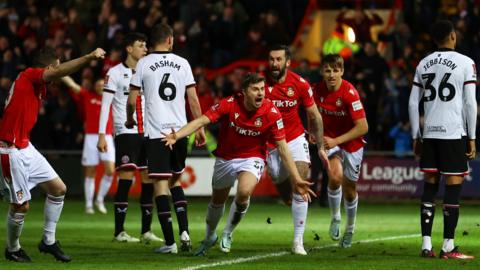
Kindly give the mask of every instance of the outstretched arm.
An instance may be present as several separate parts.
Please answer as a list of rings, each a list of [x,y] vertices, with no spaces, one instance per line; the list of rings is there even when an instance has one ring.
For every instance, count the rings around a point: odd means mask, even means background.
[[[66,76],[61,78],[61,81],[68,87],[76,94],[80,92],[81,90],[81,86],[74,81],[70,76]]]
[[[313,134],[318,150],[318,155],[323,164],[325,168],[329,168],[329,162],[328,157],[325,151],[323,139],[324,131],[323,125],[323,121],[320,113],[317,107],[314,102],[314,104],[306,108],[305,107],[306,111],[308,120],[308,124],[309,134]]]
[[[161,139],[164,141],[166,145],[167,146],[172,147],[172,145],[176,143],[176,141],[189,135],[195,131],[207,125],[211,122],[209,118],[207,116],[203,115],[198,118],[190,122],[186,125],[176,132],[172,129],[172,133],[168,134],[162,134],[166,137]]]
[[[85,64],[93,60],[99,59],[103,59],[105,55],[105,51],[101,48],[97,48],[97,49],[90,53],[81,57],[77,58],[61,64],[56,67],[49,68],[44,71],[43,76],[43,81],[48,82],[60,78],[73,73],[79,69]]]

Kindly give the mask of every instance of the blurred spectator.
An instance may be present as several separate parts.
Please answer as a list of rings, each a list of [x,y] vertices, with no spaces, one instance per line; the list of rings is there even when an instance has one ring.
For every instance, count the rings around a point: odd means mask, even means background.
[[[400,122],[391,129],[388,136],[394,140],[394,148],[395,156],[400,157],[404,157],[409,154],[412,150],[412,140],[410,128],[410,124],[408,120]]]
[[[295,74],[296,73],[305,79],[311,84],[317,83],[321,81],[321,77],[320,70],[316,68],[311,68],[310,62],[306,59],[302,59],[299,64],[294,70]]]
[[[264,16],[261,22],[260,27],[263,36],[266,43],[267,47],[270,47],[277,44],[288,44],[288,41],[290,38],[285,30],[285,26],[279,18],[277,11],[273,10],[269,10]]]
[[[356,39],[355,41],[361,44],[372,41],[371,31],[371,27],[377,25],[382,25],[383,21],[380,16],[375,13],[371,12],[371,16],[369,16],[365,10],[358,6],[354,11],[353,17],[346,17],[347,10],[342,10],[336,19],[338,24],[343,24],[347,25],[352,28],[355,34]]]

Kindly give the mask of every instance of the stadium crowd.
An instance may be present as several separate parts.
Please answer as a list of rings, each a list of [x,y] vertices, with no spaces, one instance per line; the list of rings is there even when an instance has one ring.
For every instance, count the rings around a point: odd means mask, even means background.
[[[210,1],[193,0],[177,1],[144,0],[100,1],[73,0],[65,1],[51,1],[25,0],[21,1],[0,1],[0,100],[4,102],[8,92],[19,71],[30,65],[33,52],[44,46],[54,47],[62,62],[87,53],[98,47],[105,48],[108,54],[104,61],[93,61],[74,77],[84,88],[91,89],[97,77],[103,77],[108,69],[120,62],[122,57],[122,41],[126,33],[133,31],[148,33],[153,26],[160,22],[166,22],[173,26],[175,33],[175,43],[174,52],[188,59],[192,66],[197,83],[197,89],[202,109],[207,109],[219,99],[239,90],[241,77],[245,70],[238,69],[210,80],[206,79],[205,70],[219,68],[239,59],[266,60],[268,46],[280,43],[291,44],[308,1],[285,0],[281,1],[224,0]],[[389,53],[379,53],[378,46],[373,42],[368,28],[358,27],[360,51],[347,60],[344,77],[355,85],[361,94],[366,110],[370,131],[366,138],[368,150],[396,150],[399,154],[410,149],[410,141],[407,105],[415,66],[434,46],[428,36],[428,26],[437,19],[449,19],[455,24],[458,38],[457,51],[470,57],[476,62],[480,62],[480,4],[478,0],[443,1],[421,1],[405,0],[399,19],[389,31],[379,34],[378,39],[390,49]],[[83,138],[82,112],[77,111],[75,101],[61,84],[50,85],[49,96],[41,109],[38,122],[31,134],[32,143],[40,149],[81,149]],[[319,71],[305,60],[294,70],[313,83],[321,81]],[[365,14],[357,9],[360,19],[348,21],[341,16],[342,3],[337,3],[339,12],[338,22],[364,25]]]

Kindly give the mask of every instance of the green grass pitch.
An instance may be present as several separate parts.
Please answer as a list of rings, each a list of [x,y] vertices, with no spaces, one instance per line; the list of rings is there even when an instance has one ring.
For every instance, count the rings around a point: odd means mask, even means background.
[[[246,216],[236,230],[231,254],[223,254],[216,246],[209,251],[206,257],[192,257],[191,254],[181,253],[174,255],[154,254],[153,249],[158,245],[130,244],[112,242],[113,224],[112,203],[108,205],[110,211],[108,215],[84,215],[83,202],[67,199],[57,231],[57,237],[66,252],[73,257],[72,263],[64,264],[54,261],[53,257],[39,253],[37,247],[40,240],[43,226],[43,201],[36,200],[32,202],[30,211],[27,216],[21,240],[22,246],[34,260],[32,264],[24,265],[8,262],[3,258],[0,259],[0,269],[113,269],[117,270],[158,269],[241,269],[334,269],[385,269],[392,270],[425,269],[480,269],[480,218],[478,205],[462,206],[460,220],[457,229],[456,242],[465,253],[475,255],[477,259],[470,261],[461,261],[419,258],[420,244],[418,212],[418,204],[368,204],[360,201],[354,240],[367,242],[355,243],[350,249],[340,249],[328,238],[329,214],[328,209],[312,206],[309,210],[305,240],[308,256],[294,256],[289,253],[293,233],[290,209],[277,203],[253,202]],[[189,207],[189,220],[194,249],[198,246],[204,235],[204,222],[207,203],[205,199],[191,199]],[[130,234],[138,237],[140,232],[140,214],[138,202],[132,199],[129,207],[126,224],[126,229]],[[443,217],[441,209],[437,205],[433,239],[434,248],[438,253],[442,242]],[[153,230],[157,235],[162,236],[158,220],[154,215]],[[1,239],[5,242],[5,223],[3,220],[0,230]],[[224,216],[217,232],[221,234],[226,217]],[[5,216],[7,206],[4,202],[1,208]],[[175,220],[173,229],[178,229]],[[272,224],[266,223],[269,217]]]

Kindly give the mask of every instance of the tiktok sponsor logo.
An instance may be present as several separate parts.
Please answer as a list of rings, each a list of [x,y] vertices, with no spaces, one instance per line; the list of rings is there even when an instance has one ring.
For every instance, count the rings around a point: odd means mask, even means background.
[[[286,108],[295,107],[297,104],[298,103],[297,100],[272,100],[272,101],[277,108]]]

